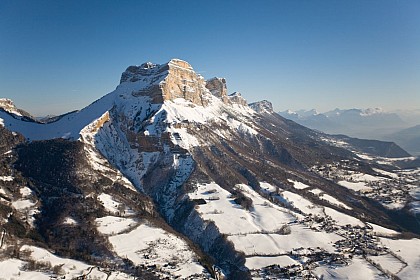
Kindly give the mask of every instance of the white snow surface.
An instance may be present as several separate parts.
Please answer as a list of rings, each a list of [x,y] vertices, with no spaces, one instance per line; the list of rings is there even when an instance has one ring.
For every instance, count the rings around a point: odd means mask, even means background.
[[[343,208],[351,210],[352,208],[348,206],[334,197],[328,194],[324,194],[326,193],[320,195],[320,198],[325,200],[332,204],[339,206]]]
[[[321,279],[330,280],[371,280],[388,279],[390,278],[378,276],[382,273],[367,262],[361,258],[355,257],[349,266],[336,267],[322,266],[317,267],[314,271],[318,277],[324,277]]]
[[[13,177],[11,176],[0,176],[0,181],[13,181]]]
[[[117,213],[120,211],[118,210],[121,204],[121,203],[118,202],[114,200],[112,196],[104,193],[103,193],[98,196],[98,200],[102,203],[106,210],[113,214]]]
[[[323,232],[314,231],[301,225],[291,225],[291,234],[287,235],[273,234],[256,234],[232,235],[227,238],[234,243],[236,249],[243,252],[247,255],[274,255],[285,254],[297,248],[315,248],[319,247],[331,252],[335,251],[333,244],[342,238],[336,234]]]
[[[78,225],[78,222],[71,217],[67,217],[63,220],[63,224],[66,225]]]
[[[313,214],[324,215],[323,208],[315,204],[299,195],[289,191],[285,191],[281,193],[281,196],[288,201],[291,205],[300,210],[304,213],[307,214]]]
[[[372,190],[372,188],[367,186],[365,182],[353,182],[343,181],[339,181],[338,184],[349,189],[356,191],[365,191]]]
[[[276,264],[281,266],[282,267],[288,266],[296,264],[300,264],[299,263],[288,256],[273,256],[275,257],[267,256],[256,256],[254,257],[250,257],[246,258],[246,264],[245,262],[246,267],[247,267],[252,270],[255,269],[260,269],[271,265],[275,265]]]
[[[293,183],[294,188],[299,189],[305,189],[310,187],[310,186],[305,184],[301,182],[288,179],[289,182]]]
[[[66,277],[62,279],[73,279],[85,275],[89,275],[90,279],[99,279],[103,280],[107,279],[112,280],[121,279],[131,279],[127,274],[116,272],[112,272],[109,276],[104,272],[102,272],[97,269],[93,269],[93,267],[79,261],[58,257],[46,250],[35,246],[23,245],[19,251],[26,251],[30,252],[30,258],[37,262],[50,263],[52,267],[57,266],[61,266],[62,273],[59,277]],[[0,260],[0,279],[4,279],[43,280],[56,279],[52,271],[30,271],[24,270],[24,266],[27,262],[22,260],[10,258],[10,259]]]
[[[328,207],[325,207],[324,210],[326,215],[330,216],[333,220],[335,220],[338,225],[342,225],[343,226],[348,225],[364,227],[365,225],[363,222],[358,219],[340,212]]]
[[[390,236],[397,235],[400,233],[398,232],[384,227],[371,223],[366,223],[373,227],[372,231],[377,234],[384,236]]]
[[[396,240],[387,238],[380,238],[381,243],[390,248],[393,252],[404,260],[408,265],[401,270],[401,271],[396,275],[402,279],[420,279],[419,275],[420,267],[420,256],[419,252],[420,244],[420,239],[414,239],[404,240],[400,239]]]
[[[246,195],[252,199],[254,208],[252,211],[247,211],[233,201],[234,199],[229,192],[225,190],[215,183],[208,184],[201,184],[197,185],[197,190],[189,195],[191,199],[202,199],[206,200],[206,204],[198,205],[198,211],[205,220],[210,220],[214,221],[222,233],[231,234],[242,234],[259,232],[264,231],[270,232],[278,229],[285,224],[297,219],[284,209],[264,199],[247,185],[240,185]]]
[[[26,198],[32,195],[32,190],[30,188],[26,187],[21,187],[19,191],[23,198]]]
[[[260,187],[265,190],[269,192],[274,192],[276,191],[276,187],[266,182],[260,182]]]
[[[111,216],[105,216],[105,217],[94,219],[97,224],[98,231],[106,235],[113,235],[118,234],[127,230],[138,224],[136,220],[131,218],[126,218]]]
[[[145,265],[156,265],[160,266],[162,270],[172,275],[179,276],[183,278],[196,274],[202,274],[204,269],[198,262],[197,258],[184,241],[174,235],[167,232],[162,229],[149,226],[145,224],[141,224],[130,232],[109,237],[109,241],[113,246],[115,251],[119,256],[128,258],[136,265],[144,264]],[[166,265],[171,262],[175,266]]]
[[[369,256],[368,258],[375,263],[380,265],[381,267],[394,274],[396,274],[402,270],[405,266],[405,264],[395,257],[390,254],[386,254],[386,255],[373,256]]]
[[[36,204],[30,200],[25,199],[21,199],[19,200],[13,201],[12,204],[13,207],[18,210],[22,210],[30,208],[34,206]]]
[[[270,265],[275,256],[288,253],[293,249],[302,247],[307,248],[313,248],[320,247],[330,252],[334,251],[333,243],[343,238],[333,233],[320,232],[314,231],[300,224],[293,224],[296,219],[296,215],[289,210],[274,204],[262,197],[248,186],[241,184],[236,186],[244,195],[252,199],[253,203],[253,207],[248,211],[235,203],[230,193],[215,183],[199,184],[194,192],[189,194],[191,199],[204,199],[206,204],[197,205],[197,210],[204,219],[214,221],[220,232],[228,235],[228,239],[234,243],[236,249],[243,252],[248,256],[247,261],[251,268],[264,265]],[[290,228],[291,233],[287,235],[278,234],[278,230],[285,225]],[[270,257],[265,260],[257,257],[266,257]],[[272,185],[267,188],[274,188]]]

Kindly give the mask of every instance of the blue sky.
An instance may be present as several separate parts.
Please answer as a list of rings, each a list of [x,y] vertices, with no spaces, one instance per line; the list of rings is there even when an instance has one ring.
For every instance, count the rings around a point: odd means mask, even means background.
[[[240,91],[249,102],[265,99],[272,101],[276,110],[311,108],[320,109],[381,107],[385,109],[420,109],[420,1],[357,0],[345,1],[312,0],[308,1],[182,1],[33,1],[1,0],[0,5],[0,97],[12,98],[17,105],[36,115],[57,114],[83,107],[114,89],[118,84],[120,76],[127,66],[146,62],[164,63],[173,57],[186,60],[207,79],[216,76],[227,78],[229,92]]]

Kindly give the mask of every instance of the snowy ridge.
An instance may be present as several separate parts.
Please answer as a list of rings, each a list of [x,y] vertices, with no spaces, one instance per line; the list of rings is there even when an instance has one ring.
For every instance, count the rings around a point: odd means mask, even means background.
[[[0,98],[0,108],[3,109],[8,112],[17,116],[21,117],[22,115],[19,111],[15,105],[12,100],[5,98]]]

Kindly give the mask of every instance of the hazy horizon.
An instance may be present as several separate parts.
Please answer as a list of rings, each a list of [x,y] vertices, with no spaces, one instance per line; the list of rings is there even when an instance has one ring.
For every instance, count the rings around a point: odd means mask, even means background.
[[[213,1],[207,5],[193,1],[173,2],[154,1],[150,2],[128,1],[121,2],[85,1],[5,1],[0,3],[0,36],[3,40],[0,46],[0,97],[10,98],[20,107],[35,115],[59,114],[80,109],[115,89],[122,73],[128,66],[150,61],[161,64],[175,58],[186,60],[207,79],[215,76],[227,78],[228,92],[239,91],[250,102],[266,99],[272,102],[276,111],[307,109],[326,111],[336,108],[382,108],[387,111],[420,109],[420,54],[417,49],[420,44],[420,1],[354,1],[348,2],[326,1],[228,1]]]

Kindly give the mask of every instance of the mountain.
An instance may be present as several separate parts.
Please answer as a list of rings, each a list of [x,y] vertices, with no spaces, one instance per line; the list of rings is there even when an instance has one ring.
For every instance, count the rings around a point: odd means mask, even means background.
[[[34,119],[34,117],[32,116],[27,112],[21,109],[17,108],[12,100],[5,98],[0,98],[0,109],[15,115],[18,116],[25,118],[29,120]]]
[[[420,155],[420,125],[410,127],[391,134],[384,137],[387,139],[398,143],[408,151],[414,155]]]
[[[130,66],[123,73],[116,89],[85,108],[41,123],[4,110],[0,112],[0,153],[2,160],[0,179],[1,252],[0,271],[6,271],[6,278],[88,277],[126,279],[137,277],[141,279],[279,279],[292,277],[310,279],[344,279],[366,274],[366,279],[386,279],[393,278],[416,279],[420,260],[415,248],[420,245],[418,170],[419,162],[393,143],[374,143],[382,149],[371,149],[372,142],[330,135],[309,129],[275,113],[269,100],[248,105],[240,93],[229,94],[225,78],[204,79],[185,61],[174,59],[164,64],[145,63],[139,66]]]
[[[407,126],[407,124],[395,113],[386,112],[379,108],[357,109],[352,109],[342,110],[337,108],[337,109],[323,113],[319,113],[314,109],[306,111],[305,110],[301,110],[294,112],[290,110],[278,113],[282,116],[295,121],[302,125],[328,133],[333,134],[345,134],[354,137],[372,139],[384,139],[384,136],[396,131]]]
[[[313,129],[332,134],[343,134],[355,137],[369,139],[375,139],[395,142],[405,150],[414,155],[420,155],[420,141],[418,141],[420,135],[416,131],[416,126],[407,128],[409,123],[414,123],[419,118],[415,113],[409,112],[402,112],[394,113],[386,112],[379,108],[370,108],[366,109],[355,109],[343,110],[337,109],[323,113],[319,113],[315,110],[302,110],[294,111],[288,110],[278,113],[281,115],[298,123]]]

